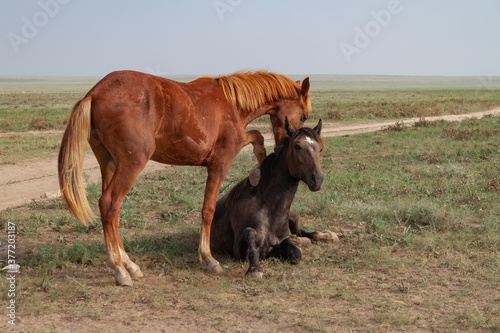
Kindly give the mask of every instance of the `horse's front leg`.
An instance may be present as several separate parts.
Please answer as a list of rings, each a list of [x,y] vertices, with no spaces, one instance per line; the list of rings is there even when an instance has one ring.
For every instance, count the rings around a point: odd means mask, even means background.
[[[257,278],[263,278],[263,270],[259,262],[259,247],[262,246],[262,235],[260,238],[257,233],[257,232],[254,228],[248,227],[243,230],[240,237],[238,241],[235,245],[234,253],[238,254],[238,258],[243,259],[247,257],[249,261],[249,267],[247,271],[246,276]]]
[[[261,133],[257,130],[251,130],[247,132],[246,133],[246,144],[247,144],[251,143],[253,146],[253,150],[254,154],[257,158],[259,166],[262,163],[266,156],[266,150],[264,144],[264,138]]]
[[[206,269],[218,273],[222,272],[219,262],[212,257],[210,246],[210,232],[216,206],[217,196],[221,186],[230,168],[230,160],[226,163],[218,163],[215,165],[209,165],[207,168],[208,174],[202,211],[202,224],[201,229],[200,242],[198,251],[200,260]]]
[[[278,245],[274,247],[272,251],[269,253],[269,257],[276,257],[280,259],[286,260],[293,264],[298,264],[301,259],[302,251],[293,243],[289,237],[284,240]]]
[[[318,241],[333,242],[340,240],[335,232],[327,231],[322,232],[316,231],[308,232],[299,225],[299,214],[295,207],[292,205],[289,212],[289,228],[292,234],[298,235],[298,238],[307,238],[294,240],[297,245],[305,245],[311,242],[310,240],[314,241]]]
[[[246,133],[246,144],[252,143],[253,147],[253,151],[258,160],[258,164],[250,171],[249,180],[252,186],[257,186],[260,181],[260,166],[265,158],[266,156],[266,150],[264,144],[264,139],[262,135],[259,131],[255,130],[251,130]]]

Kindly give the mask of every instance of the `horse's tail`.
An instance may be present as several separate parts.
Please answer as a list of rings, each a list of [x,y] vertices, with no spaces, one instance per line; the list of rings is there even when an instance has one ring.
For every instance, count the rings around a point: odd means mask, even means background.
[[[85,225],[94,220],[95,216],[89,205],[86,194],[82,175],[84,155],[91,128],[91,97],[87,96],[75,104],[71,113],[61,144],[58,160],[58,170],[59,182],[62,195],[68,206],[72,214]]]

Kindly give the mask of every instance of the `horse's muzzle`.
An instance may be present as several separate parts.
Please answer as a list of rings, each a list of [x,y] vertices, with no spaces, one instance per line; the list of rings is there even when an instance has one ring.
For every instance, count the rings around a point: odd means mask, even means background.
[[[320,190],[324,180],[324,174],[319,172],[317,173],[313,173],[310,180],[307,184],[309,188],[310,191],[316,191]]]

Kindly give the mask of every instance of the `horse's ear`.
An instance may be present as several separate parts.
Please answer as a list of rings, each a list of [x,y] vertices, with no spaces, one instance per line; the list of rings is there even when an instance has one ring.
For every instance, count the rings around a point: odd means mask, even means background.
[[[315,132],[319,135],[321,134],[322,124],[322,120],[321,117],[318,123],[313,129],[315,131],[317,131]]]
[[[289,123],[288,118],[287,116],[285,119],[285,129],[288,136],[291,137],[295,131],[295,128]]]
[[[294,82],[296,83],[296,84],[300,86],[300,80],[298,80]]]
[[[306,95],[308,93],[310,86],[309,77],[306,77],[302,82],[301,90],[301,94],[304,95]]]

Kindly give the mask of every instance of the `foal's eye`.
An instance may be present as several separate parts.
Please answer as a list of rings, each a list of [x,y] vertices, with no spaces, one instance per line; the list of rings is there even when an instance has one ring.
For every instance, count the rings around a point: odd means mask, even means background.
[[[302,114],[301,119],[302,122],[305,122],[307,119],[306,115],[304,114]]]
[[[301,146],[297,144],[296,143],[295,148],[296,150],[300,150],[301,148]]]

